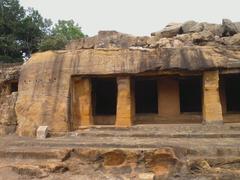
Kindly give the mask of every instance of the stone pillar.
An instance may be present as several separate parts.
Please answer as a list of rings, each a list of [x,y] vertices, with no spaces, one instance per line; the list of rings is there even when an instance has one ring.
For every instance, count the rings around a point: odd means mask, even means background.
[[[175,116],[180,114],[180,105],[179,86],[179,81],[173,78],[169,78],[165,77],[167,78],[162,78],[158,80],[158,112],[160,116]]]
[[[207,123],[212,123],[223,122],[222,108],[221,105],[219,91],[219,72],[217,71],[207,71],[203,73],[203,106],[202,111],[203,109],[203,120]]]
[[[91,93],[92,90],[91,83],[90,79],[86,78],[81,78],[83,79],[77,80],[79,81],[78,84],[79,84],[78,88],[77,97],[76,97],[79,102],[79,107],[76,108],[79,108],[80,123],[80,127],[88,127],[91,125],[92,125],[93,120],[92,113]]]
[[[117,106],[116,121],[115,126],[118,127],[129,127],[132,125],[133,115],[133,110],[134,110],[133,106],[131,88],[131,82],[130,77],[118,77],[117,80],[118,89],[117,102]]]

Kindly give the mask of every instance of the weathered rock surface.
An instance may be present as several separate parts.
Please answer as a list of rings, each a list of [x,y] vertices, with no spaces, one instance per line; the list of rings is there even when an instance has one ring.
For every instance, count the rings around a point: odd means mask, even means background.
[[[16,129],[17,123],[17,119],[15,111],[15,106],[17,99],[17,93],[13,93],[10,95],[8,95],[4,98],[2,98],[0,109],[0,135],[4,135],[14,133]]]
[[[0,82],[1,86],[4,82],[7,82],[13,80],[17,80],[19,78],[20,72],[21,67],[22,63],[17,63],[13,64],[0,64]]]
[[[11,93],[11,83],[13,82],[17,83],[19,76],[20,72],[21,64],[0,64],[0,135],[5,135],[10,134],[15,132],[17,124],[17,119],[15,111],[15,106],[17,99],[17,92],[15,92]]]

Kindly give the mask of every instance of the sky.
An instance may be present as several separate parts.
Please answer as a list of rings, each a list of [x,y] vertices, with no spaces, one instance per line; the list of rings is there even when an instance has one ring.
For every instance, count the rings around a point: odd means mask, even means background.
[[[240,0],[20,0],[20,2],[25,8],[32,7],[40,12],[43,17],[52,19],[56,23],[58,19],[67,20],[72,19],[82,27],[82,31],[89,36],[93,36],[100,30],[116,30],[120,32],[135,35],[150,35],[151,32],[159,31],[170,22],[184,22],[188,20],[202,21],[200,22],[221,23],[223,18],[227,18],[233,21],[240,21],[240,13],[239,9],[240,5]]]

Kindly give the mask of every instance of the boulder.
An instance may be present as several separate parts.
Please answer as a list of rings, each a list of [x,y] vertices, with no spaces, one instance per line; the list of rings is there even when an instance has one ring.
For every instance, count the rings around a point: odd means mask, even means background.
[[[240,31],[240,22],[236,22],[234,23],[236,27],[238,34]]]
[[[191,32],[191,28],[192,28],[199,23],[195,22],[196,21],[188,21],[184,23],[183,23],[181,27],[183,33],[190,33]]]
[[[224,27],[221,25],[217,24],[203,23],[203,25],[204,29],[202,30],[207,31],[208,31],[212,33],[213,35],[221,37],[223,35],[224,31]]]
[[[162,38],[170,38],[175,36],[180,33],[181,27],[182,24],[180,23],[171,23],[167,25],[163,30],[156,32],[151,33],[151,36],[158,36]]]
[[[199,23],[195,24],[195,25],[191,27],[189,31],[192,32],[200,32],[204,30],[204,23]]]
[[[228,19],[224,19],[223,18],[222,23],[224,30],[224,36],[233,36],[235,34],[240,32],[239,23],[234,23],[230,20]]]
[[[204,31],[197,33],[193,33],[192,36],[192,40],[194,44],[198,44],[198,45],[204,42],[213,41],[214,39],[214,34],[209,31],[205,31],[204,29]]]
[[[240,33],[236,34],[230,37],[225,37],[223,41],[224,41],[224,44],[229,45],[240,45]]]

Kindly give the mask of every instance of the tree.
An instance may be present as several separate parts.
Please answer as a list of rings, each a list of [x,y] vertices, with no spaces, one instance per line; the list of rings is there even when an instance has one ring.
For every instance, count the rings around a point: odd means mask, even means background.
[[[77,24],[72,20],[67,20],[69,21],[63,20],[59,20],[57,24],[55,24],[55,26],[52,31],[53,35],[65,37],[68,41],[75,39],[84,37],[84,35],[81,30],[81,26],[80,28],[78,24]]]
[[[41,51],[52,50],[63,49],[68,42],[75,39],[81,38],[85,36],[81,30],[81,27],[77,24],[72,20],[59,20],[57,24],[56,23],[52,29],[52,33],[44,38],[40,45],[40,49]]]
[[[22,41],[22,52],[24,52],[29,58],[31,55],[31,53],[38,51],[39,47],[39,43],[40,43],[42,38],[44,38],[48,29],[51,25],[51,20],[49,20],[43,19],[43,18],[39,13],[39,12],[31,8],[30,8],[26,11],[26,15],[25,17],[21,22],[21,24],[19,28],[20,29],[18,35],[19,37]]]
[[[1,1],[0,6],[0,61],[8,60],[9,61],[20,61],[21,59],[21,52],[20,41],[17,36],[18,30],[18,28],[22,19],[24,18],[25,14],[23,7],[21,7],[18,1],[19,0],[0,0]]]
[[[14,62],[23,61],[23,58],[29,58],[31,54],[40,50],[50,50],[61,49],[65,47],[66,43],[73,39],[84,37],[84,35],[81,30],[81,27],[72,20],[67,21],[63,20],[59,21],[53,27],[51,19],[44,19],[37,10],[30,8],[26,10],[19,4],[19,0],[0,0],[0,62]]]
[[[42,41],[40,44],[40,51],[55,50],[59,50],[64,48],[67,42],[65,38],[61,36],[57,36],[51,35],[50,36],[46,36]]]
[[[41,41],[45,36],[48,32],[51,25],[51,21],[43,18],[37,11],[32,8],[26,10],[20,5],[18,0],[0,0],[0,58],[0,62],[8,62],[23,61],[23,54],[28,57],[30,57],[31,53],[39,50],[39,45]]]

